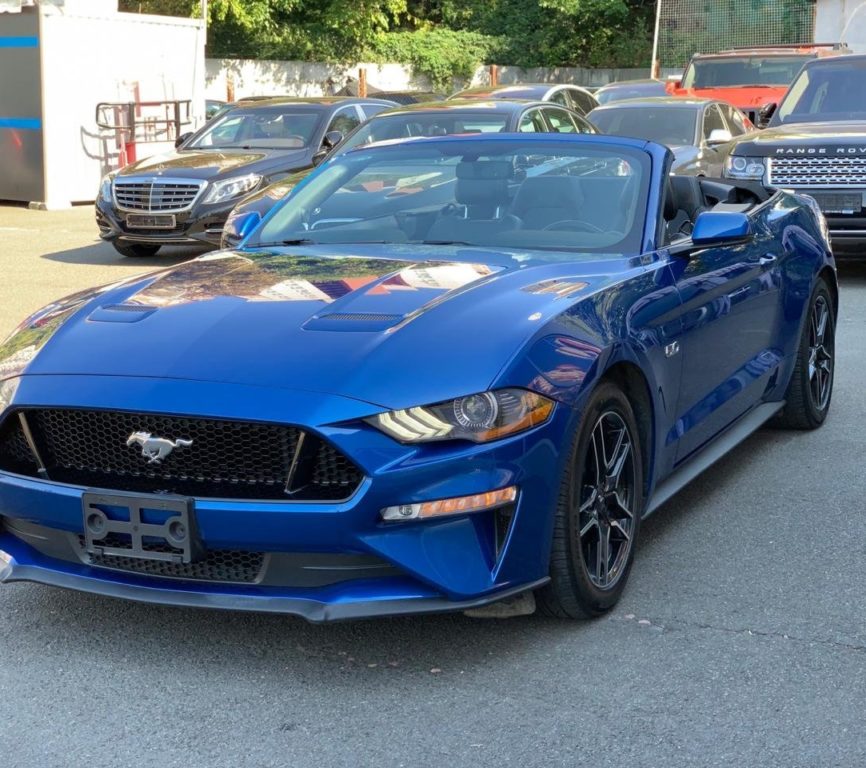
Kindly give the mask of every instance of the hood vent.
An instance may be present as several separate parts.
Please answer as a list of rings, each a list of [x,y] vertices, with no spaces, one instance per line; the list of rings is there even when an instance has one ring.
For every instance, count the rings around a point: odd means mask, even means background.
[[[140,321],[152,313],[156,311],[156,307],[146,305],[128,304],[110,304],[99,307],[90,314],[87,320],[102,322],[108,322],[131,323]]]
[[[387,329],[397,324],[403,320],[404,316],[397,314],[373,313],[356,313],[344,312],[327,314],[314,317],[303,325],[306,330],[343,331],[373,332]]]

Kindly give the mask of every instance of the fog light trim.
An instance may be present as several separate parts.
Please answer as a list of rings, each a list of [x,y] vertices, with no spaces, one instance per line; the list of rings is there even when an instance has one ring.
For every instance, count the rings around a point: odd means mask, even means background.
[[[471,495],[418,503],[397,505],[384,508],[381,512],[382,519],[386,521],[401,521],[425,519],[471,513],[492,509],[511,503],[516,500],[518,491],[516,485],[505,488]]]

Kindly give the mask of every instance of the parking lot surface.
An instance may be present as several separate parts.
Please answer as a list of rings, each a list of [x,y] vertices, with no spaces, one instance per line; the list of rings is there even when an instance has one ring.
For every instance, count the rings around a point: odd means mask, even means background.
[[[645,522],[629,587],[612,615],[590,623],[569,623],[532,617],[492,623],[453,615],[312,626],[291,617],[218,613],[148,606],[22,584],[0,587],[0,762],[9,768],[91,766],[238,768],[244,766],[388,767],[465,766],[862,766],[866,757],[866,735],[862,723],[866,676],[864,455],[866,268],[844,264],[836,388],[830,418],[813,434],[762,430]],[[175,250],[145,262],[122,258],[97,240],[89,207],[51,213],[0,207],[0,337],[37,306],[75,290],[188,258],[196,252]]]

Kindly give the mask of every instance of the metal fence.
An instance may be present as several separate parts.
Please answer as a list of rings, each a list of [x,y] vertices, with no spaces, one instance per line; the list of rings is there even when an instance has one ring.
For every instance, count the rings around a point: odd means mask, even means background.
[[[655,57],[662,67],[679,67],[685,65],[695,52],[710,53],[735,47],[813,42],[815,22],[815,0],[659,0],[658,13],[657,52]]]

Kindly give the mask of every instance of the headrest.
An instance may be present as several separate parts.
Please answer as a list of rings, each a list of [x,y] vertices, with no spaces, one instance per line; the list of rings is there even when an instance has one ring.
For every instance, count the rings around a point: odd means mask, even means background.
[[[457,179],[455,194],[456,201],[462,205],[482,207],[491,216],[495,208],[509,204],[509,180],[513,171],[512,163],[501,161],[480,161],[478,162],[462,162],[457,165],[456,173]]]
[[[665,184],[664,205],[664,209],[663,216],[666,221],[670,221],[675,218],[679,210],[676,199],[675,198],[673,185],[671,184],[670,177],[668,177]]]
[[[521,185],[515,198],[511,211],[516,215],[521,216],[531,209],[542,208],[556,208],[571,209],[576,212],[582,207],[584,200],[580,179],[566,176],[541,176],[526,179]]]

